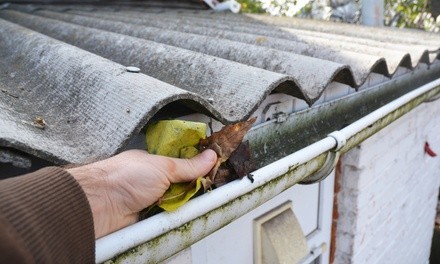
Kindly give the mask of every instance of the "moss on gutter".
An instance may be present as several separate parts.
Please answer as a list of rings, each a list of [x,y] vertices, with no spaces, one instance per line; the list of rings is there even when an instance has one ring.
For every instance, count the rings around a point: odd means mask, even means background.
[[[436,87],[428,92],[417,97],[401,107],[390,113],[364,129],[358,133],[347,140],[347,144],[341,149],[341,153],[345,153],[379,131],[405,114],[409,112],[416,107],[428,99],[439,94],[440,94],[440,87]]]
[[[440,64],[431,65],[429,69],[422,69],[415,71],[410,74],[406,74],[371,88],[354,93],[334,101],[291,114],[285,123],[269,123],[249,132],[247,138],[250,142],[257,163],[257,167],[262,167],[305,147],[324,138],[330,133],[334,131],[339,130],[405,94],[423,85],[436,79],[440,76]]]

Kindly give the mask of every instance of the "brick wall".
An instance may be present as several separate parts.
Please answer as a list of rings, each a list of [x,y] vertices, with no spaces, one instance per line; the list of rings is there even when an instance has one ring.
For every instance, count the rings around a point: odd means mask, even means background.
[[[341,162],[340,190],[337,195],[338,215],[338,220],[336,228],[336,241],[334,263],[427,263],[429,257],[431,240],[433,232],[436,205],[440,181],[440,99],[436,102],[423,104],[371,137],[342,157]],[[439,155],[433,158],[424,153],[424,142],[429,141],[431,146]]]

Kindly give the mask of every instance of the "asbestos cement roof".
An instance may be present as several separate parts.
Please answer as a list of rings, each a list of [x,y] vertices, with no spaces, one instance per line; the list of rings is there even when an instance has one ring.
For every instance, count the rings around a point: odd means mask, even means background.
[[[439,63],[440,34],[385,28],[373,28],[335,23],[254,15],[244,15],[191,9],[198,5],[193,1],[177,4],[166,0],[167,8],[163,8],[156,0],[135,6],[9,5],[0,12],[0,146],[15,149],[58,163],[78,163],[111,155],[119,150],[154,117],[200,112],[211,116],[226,124],[249,118],[270,93],[281,93],[302,99],[312,106],[331,83],[338,82],[358,89],[372,73],[392,78],[400,67],[412,71],[420,64]],[[140,68],[140,73],[127,71],[127,65]]]

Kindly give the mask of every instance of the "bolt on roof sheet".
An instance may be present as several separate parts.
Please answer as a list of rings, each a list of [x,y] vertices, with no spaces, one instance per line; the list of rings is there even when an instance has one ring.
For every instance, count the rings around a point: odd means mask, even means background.
[[[77,163],[111,155],[118,151],[156,114],[171,110],[183,113],[188,109],[210,115],[224,123],[247,119],[270,93],[284,93],[304,100],[312,106],[332,82],[340,82],[356,89],[365,83],[371,72],[393,77],[399,67],[413,70],[420,63],[429,64],[438,63],[440,35],[383,28],[380,29],[334,23],[251,15],[219,14],[203,10],[122,7],[43,6],[26,7],[13,5],[8,9],[0,11],[0,112],[0,146],[13,148],[59,163],[72,162]],[[140,73],[128,71],[127,66],[140,68]],[[43,127],[39,126],[36,117],[41,117],[45,123]]]

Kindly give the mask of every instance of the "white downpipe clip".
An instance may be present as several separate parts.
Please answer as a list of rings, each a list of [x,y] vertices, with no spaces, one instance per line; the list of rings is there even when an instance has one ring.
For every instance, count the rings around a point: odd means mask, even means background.
[[[333,138],[336,143],[334,149],[328,151],[327,158],[324,164],[320,170],[304,179],[299,183],[304,184],[311,184],[319,182],[323,180],[332,172],[336,165],[338,161],[340,156],[340,152],[339,150],[343,148],[347,142],[345,134],[340,131],[334,131],[327,136]]]
[[[336,141],[336,146],[334,150],[334,151],[338,151],[343,147],[345,146],[347,141],[346,137],[344,133],[340,131],[335,131],[329,134],[328,133],[328,137],[331,137],[335,139]]]

